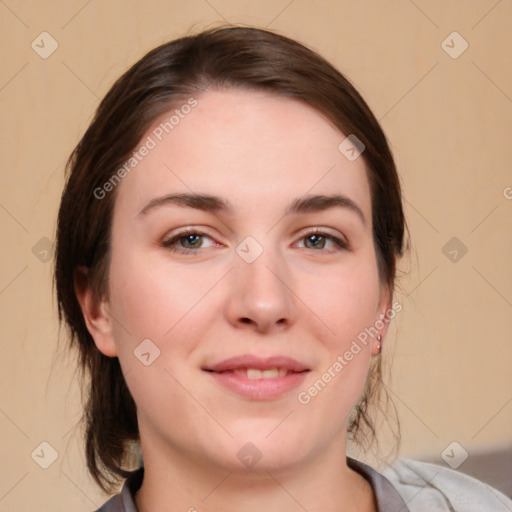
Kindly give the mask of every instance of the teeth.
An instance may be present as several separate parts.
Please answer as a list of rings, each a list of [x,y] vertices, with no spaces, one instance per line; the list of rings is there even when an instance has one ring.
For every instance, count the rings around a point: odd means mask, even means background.
[[[263,370],[256,369],[252,368],[242,369],[235,372],[239,375],[246,377],[250,380],[265,379],[271,379],[279,377],[283,377],[287,375],[288,371],[282,368],[275,368]]]
[[[247,374],[247,378],[251,380],[262,379],[263,377],[263,373],[261,370],[255,369],[247,369],[246,374]]]
[[[279,369],[277,368],[273,368],[275,369],[271,369],[265,370],[261,373],[263,373],[263,378],[275,378],[279,376]]]

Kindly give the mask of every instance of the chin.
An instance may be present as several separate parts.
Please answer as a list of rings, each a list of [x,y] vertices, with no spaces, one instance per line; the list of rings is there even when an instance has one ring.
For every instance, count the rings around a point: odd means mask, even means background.
[[[315,448],[314,443],[300,435],[298,431],[287,428],[278,429],[279,421],[260,421],[258,426],[250,429],[245,421],[244,433],[235,434],[233,438],[228,440],[220,455],[223,461],[222,465],[231,471],[253,472],[255,475],[261,473],[268,477],[268,473],[285,473],[309,459],[314,457]],[[273,427],[267,428],[271,422]]]

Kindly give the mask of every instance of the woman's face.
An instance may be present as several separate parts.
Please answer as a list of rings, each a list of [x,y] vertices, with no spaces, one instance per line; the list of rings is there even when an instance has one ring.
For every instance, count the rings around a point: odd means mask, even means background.
[[[363,388],[371,358],[377,351],[377,337],[360,335],[374,325],[389,306],[387,289],[380,286],[373,242],[370,192],[363,158],[349,159],[337,148],[345,137],[313,109],[293,100],[253,91],[205,91],[191,108],[176,107],[153,125],[141,142],[148,149],[139,151],[136,163],[117,186],[112,229],[108,300],[89,319],[89,326],[98,347],[108,356],[118,356],[129,388],[135,401],[145,457],[179,459],[230,469],[250,467],[276,471],[334,454],[338,459],[345,449],[346,421]],[[176,109],[176,117],[165,126]]]

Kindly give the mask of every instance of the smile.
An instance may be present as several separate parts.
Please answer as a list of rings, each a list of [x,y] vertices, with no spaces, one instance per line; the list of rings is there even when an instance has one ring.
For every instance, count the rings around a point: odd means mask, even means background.
[[[249,355],[244,355],[228,359],[207,367],[203,368],[221,387],[239,396],[253,400],[269,400],[281,397],[300,385],[310,370],[303,364],[291,358],[279,356],[265,358]]]

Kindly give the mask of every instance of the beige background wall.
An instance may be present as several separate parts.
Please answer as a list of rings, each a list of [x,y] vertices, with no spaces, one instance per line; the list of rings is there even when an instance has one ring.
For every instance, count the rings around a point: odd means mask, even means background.
[[[392,390],[403,425],[403,455],[438,457],[453,440],[471,454],[490,446],[512,445],[512,145],[510,141],[512,125],[512,2],[505,0],[419,0],[365,1],[291,0],[44,1],[0,0],[1,102],[0,136],[1,152],[0,216],[2,247],[0,258],[0,311],[2,328],[0,370],[0,510],[12,512],[33,509],[44,511],[91,511],[105,500],[86,475],[77,424],[80,415],[79,392],[71,358],[56,352],[58,329],[51,291],[51,246],[58,203],[63,184],[63,163],[86,127],[98,102],[112,83],[130,64],[161,42],[223,21],[247,23],[276,29],[317,49],[350,77],[374,109],[390,139],[403,181],[408,219],[413,241],[413,255],[401,266],[410,273],[400,281],[402,309],[389,340],[396,337]],[[48,32],[59,47],[45,60],[30,45],[34,41],[40,54],[51,49],[51,41],[40,32]],[[51,448],[39,446],[44,440],[58,453],[58,459],[46,471],[39,465],[51,462]],[[451,58],[463,49],[463,39],[470,46],[457,58]],[[453,236],[456,244],[442,249]],[[468,249],[462,257],[461,243]]]

